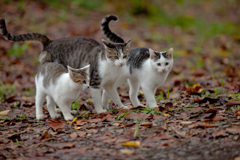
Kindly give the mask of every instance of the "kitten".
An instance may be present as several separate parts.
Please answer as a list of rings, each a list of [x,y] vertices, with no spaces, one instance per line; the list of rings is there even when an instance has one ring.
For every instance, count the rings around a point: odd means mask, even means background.
[[[154,97],[156,89],[162,85],[166,81],[167,77],[173,66],[173,50],[172,48],[167,51],[163,52],[158,52],[151,49],[145,48],[130,49],[130,57],[127,63],[128,71],[123,77],[128,77],[128,83],[130,87],[129,94],[130,99],[134,107],[141,105],[137,97],[140,86],[144,93],[147,102],[147,106],[153,108],[158,106]],[[111,31],[108,25],[111,20],[117,20],[117,17],[113,15],[109,15],[104,18],[101,25],[101,28],[107,38],[116,43],[118,42],[124,43],[123,39]],[[106,92],[104,92],[102,103],[106,105],[108,97]],[[122,78],[116,82],[115,87],[118,87],[126,79]]]
[[[10,40],[15,42],[19,41],[34,40],[40,41],[43,45],[43,51],[50,52],[52,61],[61,64],[66,68],[70,66],[74,68],[80,68],[89,64],[90,64],[90,80],[89,84],[95,108],[97,113],[106,112],[102,105],[102,99],[101,88],[104,88],[108,93],[112,99],[115,104],[120,107],[125,107],[122,103],[118,94],[116,88],[112,88],[114,82],[120,77],[123,70],[129,57],[130,40],[125,43],[113,43],[102,40],[103,46],[96,41],[96,40],[85,37],[80,36],[64,38],[53,40],[48,39],[48,37],[44,35],[36,33],[31,33],[19,35],[13,35],[8,33],[4,19],[0,19],[0,32],[6,40]]]
[[[56,108],[55,104],[57,104],[63,114],[65,120],[71,120],[74,118],[71,113],[71,106],[72,102],[76,100],[79,96],[81,91],[88,83],[88,75],[89,65],[79,69],[74,69],[68,66],[68,70],[62,65],[51,61],[51,57],[50,53],[46,52],[42,52],[39,58],[41,64],[38,72],[35,77],[36,89],[36,117],[38,121],[44,119],[44,116],[42,108],[43,103],[47,100],[47,106],[51,119],[55,119],[61,116],[56,113]]]

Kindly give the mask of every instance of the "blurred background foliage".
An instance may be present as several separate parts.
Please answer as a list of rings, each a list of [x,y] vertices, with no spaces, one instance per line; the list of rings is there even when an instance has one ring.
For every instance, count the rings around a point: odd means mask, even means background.
[[[240,46],[240,12],[239,8],[240,4],[240,0],[223,0],[225,1],[213,0],[204,1],[196,0],[130,0],[115,1],[107,0],[9,0],[1,0],[0,17],[5,18],[9,32],[16,34],[20,34],[30,32],[36,32],[45,34],[52,39],[79,35],[93,38],[101,42],[102,38],[107,38],[101,33],[100,25],[102,18],[109,14],[116,14],[119,18],[119,22],[110,22],[110,28],[126,40],[132,37],[132,48],[141,47],[148,47],[158,51],[163,51],[172,47],[174,48],[175,66],[174,71],[183,77],[187,74],[183,73],[187,67],[192,73],[198,69],[207,70],[212,77],[224,77],[231,68],[235,67],[234,73],[239,72]],[[32,68],[27,72],[32,76],[36,73],[38,56],[41,51],[41,44],[29,42],[15,44],[4,40],[0,38],[0,52],[11,57],[26,61],[30,59]],[[0,66],[4,70],[8,70],[6,66],[12,65],[1,61]],[[215,73],[216,70],[226,71],[226,73],[220,74]],[[6,82],[11,84],[13,82]]]

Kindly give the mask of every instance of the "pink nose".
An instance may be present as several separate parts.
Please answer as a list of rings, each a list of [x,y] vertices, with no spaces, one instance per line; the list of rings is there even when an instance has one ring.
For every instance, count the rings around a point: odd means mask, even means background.
[[[119,66],[122,67],[123,65],[123,63],[120,63]]]
[[[165,72],[167,70],[163,69],[162,72]]]

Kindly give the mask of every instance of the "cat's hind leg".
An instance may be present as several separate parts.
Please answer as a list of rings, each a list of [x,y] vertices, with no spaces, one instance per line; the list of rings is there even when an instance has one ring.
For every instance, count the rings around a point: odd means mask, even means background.
[[[132,103],[134,107],[141,106],[145,106],[141,104],[138,99],[138,93],[140,86],[140,85],[137,79],[133,78],[127,80],[129,85],[129,96]]]
[[[36,95],[35,99],[36,113],[36,119],[39,120],[43,120],[44,118],[43,110],[42,106],[43,108],[43,103],[45,102],[46,98],[46,94],[42,91],[40,89],[36,88]]]
[[[48,110],[49,113],[51,118],[54,119],[60,118],[61,117],[60,114],[57,113],[56,108],[55,101],[51,98],[53,97],[47,96],[46,98],[47,102],[47,106]]]

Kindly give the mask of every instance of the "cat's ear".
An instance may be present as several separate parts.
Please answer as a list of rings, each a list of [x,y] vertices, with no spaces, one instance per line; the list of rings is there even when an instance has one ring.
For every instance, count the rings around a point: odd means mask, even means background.
[[[155,59],[156,57],[156,53],[155,55],[154,49],[153,51],[150,47],[149,49],[150,57],[151,59]]]
[[[89,74],[90,65],[88,65],[79,69],[86,73]]]
[[[70,77],[74,77],[74,75],[75,69],[69,66],[67,66],[68,72],[70,76]]]
[[[113,43],[109,42],[105,41],[107,40],[102,39],[103,44],[105,48],[115,48],[115,45]]]
[[[171,48],[167,51],[166,56],[167,58],[172,59],[173,57],[173,48]]]
[[[130,47],[132,39],[130,39],[125,43],[127,48],[130,49]]]

